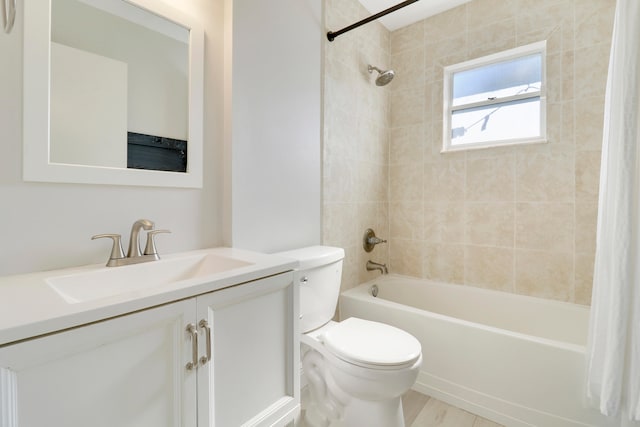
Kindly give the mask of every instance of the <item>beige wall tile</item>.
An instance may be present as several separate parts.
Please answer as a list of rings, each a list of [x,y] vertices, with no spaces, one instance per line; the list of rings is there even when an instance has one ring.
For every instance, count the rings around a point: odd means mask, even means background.
[[[517,21],[517,31],[522,34],[527,33],[545,28],[552,28],[559,27],[563,24],[571,24],[573,21],[573,16],[574,10],[572,0],[521,0],[518,10]]]
[[[539,28],[539,29],[527,32],[524,32],[516,27],[516,42],[518,46],[530,44],[535,42],[546,41],[548,55],[561,53],[563,49],[563,27],[560,23],[560,25]]]
[[[540,28],[536,30],[525,33],[516,29],[516,45],[521,46],[542,41],[547,41],[547,55],[557,54],[562,52],[562,40],[563,28],[562,24],[557,26]]]
[[[413,163],[404,165],[394,165],[390,166],[390,201],[421,201],[423,197],[423,182],[424,170],[423,165]]]
[[[464,224],[464,203],[460,202],[426,202],[424,205],[424,233],[423,237],[425,241],[436,243],[464,243],[464,237],[465,233]]]
[[[424,174],[425,178],[424,185],[424,200],[428,202],[441,201],[460,201],[464,200],[465,194],[465,162],[462,160],[445,160],[438,162],[424,164]]]
[[[424,121],[425,107],[424,88],[412,89],[400,90],[392,92],[390,97],[391,101],[391,121],[394,127],[399,127],[419,124]]]
[[[393,273],[417,277],[422,277],[422,272],[423,246],[422,241],[405,239],[392,239],[390,242],[390,272]]]
[[[546,133],[546,143],[553,143],[553,145],[558,147],[562,146],[565,147],[566,145],[562,139],[562,103],[548,103],[546,107],[547,116],[546,125],[547,126]],[[530,148],[532,149],[516,150],[519,152],[526,152],[549,151],[548,149],[538,149]],[[530,147],[542,146],[545,143],[535,143],[530,145]],[[574,148],[572,147],[566,147],[567,150]]]
[[[467,33],[451,33],[448,38],[435,41],[431,40],[431,41],[428,40],[425,46],[425,59],[430,59],[437,65],[441,67],[458,63],[464,61],[468,58],[467,53]],[[433,76],[438,80],[440,80],[441,74],[435,75]]]
[[[467,202],[465,212],[465,229],[466,243],[473,245],[494,246],[513,249],[515,232],[514,230],[515,212],[515,204],[511,202],[500,202],[480,203]]]
[[[601,44],[575,50],[575,77],[574,90],[576,99],[582,99],[596,96],[603,97],[605,93],[607,73],[608,73],[608,62],[610,47],[610,43],[603,43]]]
[[[516,47],[516,22],[514,17],[509,18],[480,27],[476,29],[470,29],[468,35],[468,47],[467,49],[469,58],[476,58]]]
[[[324,203],[323,205],[323,241],[326,245],[341,247],[346,247],[354,245],[359,236],[356,232],[355,223],[349,219],[357,216],[358,208],[355,203]]]
[[[601,43],[605,40],[610,40],[612,36],[612,23],[614,19],[616,0],[597,0],[595,1],[582,2],[575,10],[576,15],[575,19],[576,25],[576,47],[581,48],[590,46]]]
[[[574,236],[575,230],[574,203],[516,203],[516,233],[515,244],[517,249],[525,249],[568,253],[572,253],[574,249]]]
[[[369,202],[380,201],[384,201],[388,200],[389,184],[388,176],[389,170],[388,165],[361,161],[351,162],[355,164],[356,178],[356,192],[353,196],[352,201],[365,201]]]
[[[348,247],[344,247],[345,253],[345,258],[343,261],[343,266],[341,287],[341,291],[345,291],[353,288],[357,286],[360,282],[357,262],[357,258],[358,248],[354,246],[350,246]],[[328,245],[330,243],[324,243]]]
[[[575,150],[576,146],[574,137],[576,132],[574,128],[576,120],[574,116],[576,108],[576,104],[572,101],[562,102],[562,117],[561,140],[562,143],[574,149]]]
[[[515,250],[516,263],[515,272],[515,288],[517,293],[531,296],[566,301],[570,301],[573,295],[574,275],[573,256],[569,253],[526,250]]]
[[[576,149],[580,151],[601,150],[602,146],[604,115],[604,103],[602,97],[593,97],[581,99],[575,103],[575,137]]]
[[[466,157],[466,153],[462,152],[456,152],[442,153],[443,145],[443,123],[440,116],[437,121],[432,122],[430,135],[428,135],[426,151],[425,152],[425,162],[436,162],[458,160],[464,160]],[[431,156],[428,155],[429,151],[428,152],[430,146]],[[432,111],[436,111],[435,107]]]
[[[577,254],[575,260],[575,302],[579,304],[590,305],[593,285],[593,274],[595,258],[595,254]]]
[[[562,86],[562,92],[561,101],[565,102],[574,98],[574,85],[575,81],[574,70],[574,50],[564,51],[561,58],[562,62],[561,76]]]
[[[423,271],[426,278],[449,283],[460,284],[464,284],[464,245],[449,244],[443,243],[426,243],[424,246]]]
[[[390,164],[423,163],[425,150],[427,149],[427,143],[425,135],[425,127],[428,125],[419,124],[405,127],[391,129],[391,133]]]
[[[392,55],[392,59],[391,66],[395,73],[393,84],[389,86],[392,91],[411,89],[418,87],[424,87],[425,81],[424,64],[425,46],[420,46],[415,48],[399,52]]]
[[[510,292],[514,292],[514,251],[510,249],[480,246],[467,245],[465,248],[465,284],[495,290]]]
[[[475,0],[467,4],[467,25],[469,29],[481,27],[515,17],[518,7],[517,0]]]
[[[451,31],[452,27],[457,29],[462,28],[462,33],[467,31],[464,30],[467,19],[467,8],[465,4],[449,10],[431,17],[425,21],[424,32],[425,39],[423,40],[426,44],[438,42],[456,35],[460,33],[461,31],[453,32]]]
[[[574,169],[574,154],[570,152],[554,153],[549,151],[544,153],[535,154],[531,153],[517,153],[516,158],[516,201],[574,201],[574,180],[575,176]]]
[[[431,101],[430,110],[437,121],[441,123],[442,122],[443,102],[443,88],[442,77],[440,80],[431,84],[428,89],[431,94]],[[440,125],[440,136],[442,136],[442,125]],[[425,91],[425,95],[427,95],[428,91]]]
[[[562,66],[563,62],[563,54],[554,54],[552,55],[547,55],[546,61],[547,73],[547,102],[551,104],[563,102],[563,83],[564,79]]]
[[[513,156],[509,156],[468,160],[466,170],[466,200],[471,201],[512,201],[514,197],[514,161]]]
[[[391,51],[395,53],[399,53],[404,51],[423,47],[425,21],[420,21],[413,24],[395,31],[390,34]]]
[[[600,171],[601,151],[585,151],[576,153],[576,201],[584,202],[587,201],[597,201],[598,199]]]
[[[598,202],[578,202],[575,209],[576,219],[575,248],[576,253],[581,254],[588,254],[592,255],[595,253],[598,209]]]
[[[387,125],[388,121],[373,121],[369,119],[365,120],[359,120],[358,127],[359,158],[364,160],[383,165],[389,164],[390,138],[390,131]]]
[[[362,238],[366,229],[371,228],[376,232],[376,235],[386,240],[388,239],[390,234],[389,229],[389,222],[388,213],[389,207],[387,203],[383,202],[374,202],[368,203],[365,202],[361,203],[357,203],[357,211],[355,217],[350,218],[349,222],[355,231],[355,240],[349,244],[362,247]],[[384,245],[385,248],[389,245]],[[379,245],[377,248],[381,248]]]
[[[358,147],[356,143],[358,135],[358,128],[352,125],[356,119],[355,114],[340,114],[340,112],[328,111],[335,114],[330,114],[325,118],[324,131],[323,157],[328,158],[334,157],[345,159],[356,159]]]
[[[393,214],[390,219],[390,237],[393,239],[407,239],[422,240],[425,231],[423,221],[423,204],[421,200],[417,202],[391,202],[390,207]]]
[[[338,156],[333,155],[324,157],[323,182],[323,198],[325,202],[348,202],[354,200],[357,182],[356,181],[357,174],[352,165],[352,161]]]

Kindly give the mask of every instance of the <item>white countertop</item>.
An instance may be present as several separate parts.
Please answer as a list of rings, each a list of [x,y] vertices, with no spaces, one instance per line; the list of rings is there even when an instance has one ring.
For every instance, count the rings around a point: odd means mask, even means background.
[[[248,265],[200,277],[84,302],[69,303],[47,283],[47,279],[52,277],[105,269],[126,269],[134,266],[106,267],[102,264],[50,271],[11,276],[0,277],[0,346],[37,336],[79,326],[206,293],[265,277],[289,271],[297,266],[297,262],[291,259],[231,248],[214,248],[162,256],[163,260],[208,253],[248,262]]]

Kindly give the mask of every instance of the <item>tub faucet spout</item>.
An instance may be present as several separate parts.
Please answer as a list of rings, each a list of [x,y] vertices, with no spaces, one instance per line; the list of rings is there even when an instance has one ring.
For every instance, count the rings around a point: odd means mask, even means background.
[[[367,271],[379,270],[382,274],[388,274],[388,270],[386,264],[382,264],[374,262],[370,260],[368,261],[367,262],[366,267]]]

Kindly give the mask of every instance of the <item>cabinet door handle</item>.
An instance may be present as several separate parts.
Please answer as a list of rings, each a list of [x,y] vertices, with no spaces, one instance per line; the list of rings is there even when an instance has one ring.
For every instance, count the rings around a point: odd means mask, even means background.
[[[205,330],[206,344],[206,356],[201,356],[200,360],[201,367],[211,360],[211,355],[212,351],[211,346],[211,329],[206,319],[200,319],[199,326]]]
[[[198,367],[198,332],[197,327],[194,323],[189,323],[186,328],[187,333],[191,335],[192,351],[192,360],[186,364],[186,370],[192,370]]]

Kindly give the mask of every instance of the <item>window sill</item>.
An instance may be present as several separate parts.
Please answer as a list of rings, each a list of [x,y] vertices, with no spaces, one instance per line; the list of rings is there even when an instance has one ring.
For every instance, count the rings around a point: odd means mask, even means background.
[[[504,147],[526,145],[541,144],[545,144],[549,142],[546,138],[534,138],[536,139],[518,140],[513,140],[490,142],[485,142],[472,144],[468,144],[452,147],[443,148],[440,152],[440,154],[454,153],[472,150],[477,150]]]

